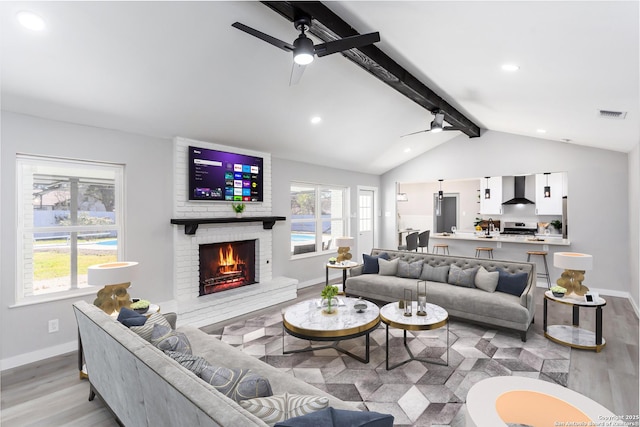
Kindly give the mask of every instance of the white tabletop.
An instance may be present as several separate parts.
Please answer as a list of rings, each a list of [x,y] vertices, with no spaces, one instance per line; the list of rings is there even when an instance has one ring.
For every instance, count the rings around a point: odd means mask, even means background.
[[[606,301],[603,297],[599,297],[593,302],[587,302],[584,296],[580,296],[573,293],[562,297],[555,297],[552,292],[553,291],[548,290],[544,292],[546,298],[557,302],[566,304],[571,305],[575,305],[587,307],[595,307],[602,306],[606,305]]]
[[[344,261],[342,262],[337,262],[333,264],[329,263],[325,264],[327,268],[346,269],[355,267],[359,265],[357,262],[351,261]]]
[[[404,309],[399,308],[398,302],[391,303],[387,304],[380,309],[380,317],[383,322],[397,328],[409,330],[426,330],[435,329],[445,325],[448,320],[448,312],[443,308],[437,305],[429,303],[426,304],[426,316],[417,316],[417,302],[412,300],[412,316],[408,317],[404,315]]]
[[[314,337],[340,337],[359,333],[370,329],[379,323],[379,308],[374,303],[362,299],[338,296],[338,300],[344,304],[332,306],[338,311],[334,314],[323,313],[323,308],[319,305],[320,298],[303,301],[287,308],[283,312],[283,320],[286,328],[297,333]],[[358,302],[367,304],[367,309],[360,313],[352,306]]]
[[[466,397],[466,425],[470,427],[479,427],[490,426],[494,427],[507,426],[507,422],[531,425],[570,425],[561,423],[568,421],[575,421],[574,425],[613,426],[621,426],[625,424],[606,408],[585,396],[560,385],[537,379],[515,376],[500,376],[481,380],[471,387]],[[532,393],[530,399],[523,399],[522,408],[513,408],[517,412],[515,416],[501,415],[496,404],[497,400],[511,392]],[[536,393],[549,397],[558,399],[559,403],[563,404],[565,410],[577,409],[590,419],[582,424],[581,420],[568,419],[563,413],[550,411],[548,406],[539,405],[543,400],[535,399]],[[544,422],[545,415],[548,422]],[[502,416],[506,418],[506,423]]]

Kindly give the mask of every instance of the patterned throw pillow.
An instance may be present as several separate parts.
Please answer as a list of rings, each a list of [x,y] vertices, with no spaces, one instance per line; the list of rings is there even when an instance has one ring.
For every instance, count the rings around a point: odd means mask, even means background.
[[[447,283],[449,271],[449,265],[434,267],[428,264],[424,264],[420,278],[422,280],[424,280],[436,282]]]
[[[151,342],[151,335],[153,331],[154,324],[159,324],[170,328],[171,327],[169,323],[163,315],[159,313],[152,313],[148,318],[144,325],[140,326],[133,326],[129,328],[135,332],[147,341]]]
[[[395,276],[397,273],[399,258],[396,258],[392,260],[387,260],[380,258],[378,259],[379,267],[379,275],[388,276]]]
[[[481,265],[476,274],[475,279],[475,286],[478,288],[488,292],[494,292],[498,283],[499,277],[499,272],[497,271],[489,272]]]
[[[421,273],[424,260],[415,261],[410,263],[400,259],[398,266],[397,276],[405,278],[418,279]]]
[[[252,398],[273,396],[272,390],[269,381],[265,378],[247,369],[217,367],[209,365],[203,369],[200,375],[201,379],[210,384],[221,393],[237,402]]]
[[[473,288],[475,287],[474,283],[476,274],[479,267],[475,267],[463,269],[453,264],[450,267],[448,279],[448,283],[459,286]]]
[[[328,407],[329,402],[328,398],[324,397],[313,396],[284,393],[283,395],[275,395],[270,397],[266,397],[244,400],[238,403],[245,409],[264,421],[266,424],[273,425],[277,422],[283,421],[289,418],[300,416],[323,409]]]
[[[198,376],[200,376],[202,372],[209,364],[204,358],[190,354],[183,353],[172,351],[166,351],[165,353],[170,357],[175,360],[187,369],[191,371]]]
[[[192,350],[188,339],[184,333],[175,331],[169,327],[155,323],[151,335],[151,342],[154,346],[163,351],[174,351],[187,354],[192,354]]]

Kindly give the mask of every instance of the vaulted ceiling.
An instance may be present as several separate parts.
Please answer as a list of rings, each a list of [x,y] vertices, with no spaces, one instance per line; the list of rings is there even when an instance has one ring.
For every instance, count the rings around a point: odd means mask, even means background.
[[[427,128],[434,117],[423,108],[339,54],[316,58],[297,85],[289,86],[292,55],[231,27],[237,21],[291,43],[298,34],[292,23],[259,2],[0,2],[2,109],[53,119],[168,138],[180,136],[269,152],[279,157],[371,173],[382,173],[461,134],[457,131],[400,136]],[[337,1],[324,4],[360,33],[379,31],[382,39],[376,46],[484,130],[493,130],[626,152],[640,142],[639,8],[637,1],[497,1],[351,2]],[[45,18],[46,30],[34,33],[20,26],[14,16],[21,10],[30,10]],[[599,110],[626,111],[626,119],[601,118]],[[520,66],[517,72],[502,71],[501,66],[508,63]],[[319,124],[309,122],[314,115],[323,118]]]

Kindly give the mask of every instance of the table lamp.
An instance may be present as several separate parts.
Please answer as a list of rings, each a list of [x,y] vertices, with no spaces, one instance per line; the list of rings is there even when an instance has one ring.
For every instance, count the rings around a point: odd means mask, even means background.
[[[337,237],[336,240],[336,246],[338,247],[338,251],[337,262],[343,263],[344,261],[348,261],[352,259],[352,255],[349,251],[354,242],[354,237]]]
[[[113,262],[109,263],[99,264],[88,267],[88,284],[92,286],[105,286],[98,291],[94,304],[110,315],[115,312],[119,312],[122,307],[129,307],[131,303],[130,297],[127,289],[130,287],[131,281],[135,278],[138,268],[138,262]]]
[[[557,284],[567,289],[566,295],[573,293],[580,296],[585,295],[590,289],[582,284],[585,271],[592,269],[592,263],[593,259],[592,255],[580,253],[566,252],[556,252],[554,255],[554,266],[560,268],[564,268],[565,270],[557,281]]]

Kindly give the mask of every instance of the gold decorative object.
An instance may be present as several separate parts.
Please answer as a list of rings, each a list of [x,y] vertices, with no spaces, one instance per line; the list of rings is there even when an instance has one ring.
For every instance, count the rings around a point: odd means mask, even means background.
[[[131,301],[128,289],[131,285],[131,281],[135,278],[138,266],[138,262],[113,262],[90,266],[88,269],[88,284],[92,286],[104,286],[98,292],[94,304],[110,315],[115,312],[119,312],[122,307],[130,307]]]
[[[566,269],[557,280],[557,285],[567,289],[566,295],[573,293],[579,296],[583,296],[589,291],[588,287],[582,284],[585,276],[585,271],[592,269],[593,256],[587,254],[567,252],[556,252],[554,255],[554,266]]]
[[[350,261],[352,259],[352,255],[349,251],[354,242],[354,237],[337,237],[336,240],[336,244],[338,247],[338,251],[337,262],[341,263],[346,261]]]

